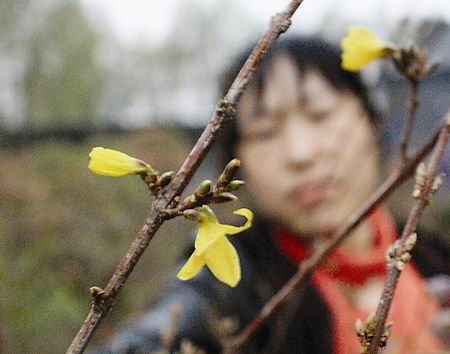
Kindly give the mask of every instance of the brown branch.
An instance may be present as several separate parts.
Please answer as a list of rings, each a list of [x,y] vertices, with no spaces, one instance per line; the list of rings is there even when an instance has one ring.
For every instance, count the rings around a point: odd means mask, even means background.
[[[288,295],[308,277],[312,274],[316,267],[322,263],[349,235],[361,222],[402,183],[414,172],[417,165],[431,150],[440,136],[447,133],[448,125],[446,122],[442,127],[431,136],[428,140],[401,169],[397,170],[389,177],[385,181],[368,199],[364,204],[349,217],[347,221],[336,233],[332,240],[318,250],[308,259],[301,264],[296,272],[288,281],[264,306],[259,313],[230,344],[225,351],[227,353],[235,353],[239,348],[243,344],[254,334],[274,311],[288,296]]]
[[[93,334],[103,318],[111,308],[117,295],[124,284],[156,232],[165,220],[163,209],[170,207],[171,201],[182,193],[208,151],[226,121],[234,117],[234,107],[248,84],[257,66],[262,60],[271,44],[284,32],[289,28],[292,16],[304,0],[291,0],[286,10],[273,17],[269,27],[258,42],[225,96],[220,102],[202,134],[172,181],[159,195],[153,202],[149,217],[131,245],[128,251],[117,267],[104,290],[96,293],[92,300],[92,305],[89,313],[66,353],[74,354],[83,352]]]
[[[412,208],[398,244],[400,247],[404,246],[407,239],[415,230],[418,221],[424,208],[429,204],[431,196],[435,187],[435,180],[438,166],[442,158],[449,139],[450,125],[450,112],[447,116],[446,125],[440,131],[438,139],[431,155],[423,182],[420,187],[420,192]],[[399,267],[395,262],[389,262],[388,274],[381,298],[376,313],[376,325],[375,334],[370,345],[369,353],[374,354],[378,353],[380,339],[383,334],[386,320],[393,298],[395,290],[401,271],[403,267]]]
[[[412,89],[410,101],[407,114],[403,126],[403,131],[401,139],[399,151],[400,161],[400,166],[406,163],[408,158],[407,153],[408,146],[410,139],[414,122],[415,113],[416,113],[419,100],[418,92],[419,82],[417,79],[410,78],[409,81]]]

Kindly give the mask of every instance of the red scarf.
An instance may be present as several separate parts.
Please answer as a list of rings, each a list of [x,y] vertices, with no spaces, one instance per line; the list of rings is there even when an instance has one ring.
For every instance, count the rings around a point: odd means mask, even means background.
[[[365,320],[376,308],[363,308],[350,302],[343,290],[347,288],[354,291],[370,287],[370,283],[374,280],[382,280],[387,274],[385,255],[387,247],[395,241],[397,234],[396,228],[388,212],[384,208],[379,208],[372,213],[369,220],[373,226],[374,236],[373,247],[369,251],[349,254],[339,249],[332,253],[324,264],[317,268],[311,279],[313,286],[327,304],[332,318],[334,354],[358,354],[360,346],[355,333],[354,326],[357,319]],[[408,265],[403,271],[395,294],[388,321],[393,321],[393,330],[385,354],[435,353],[441,348],[438,342],[429,332],[429,322],[437,308],[435,301],[429,297],[423,280],[412,266]],[[277,233],[275,240],[280,249],[293,263],[298,264],[309,256],[309,250],[299,237],[284,230]],[[379,300],[380,292],[376,292],[376,296]]]

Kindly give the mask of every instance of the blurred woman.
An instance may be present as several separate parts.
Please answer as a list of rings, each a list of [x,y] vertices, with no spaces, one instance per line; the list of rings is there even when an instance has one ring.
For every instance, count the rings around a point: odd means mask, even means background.
[[[240,253],[243,279],[235,289],[217,282],[206,269],[189,282],[175,281],[150,310],[132,326],[119,332],[106,347],[97,351],[105,353],[153,353],[163,346],[164,329],[169,327],[172,307],[176,304],[179,308],[170,345],[176,351],[184,338],[208,353],[220,352],[223,342],[221,324],[226,320],[236,325],[236,333],[252,320],[275,292],[295,273],[297,266],[334,233],[350,215],[373,192],[380,181],[380,151],[377,120],[359,76],[341,69],[339,49],[317,38],[287,38],[277,42],[270,51],[238,104],[236,120],[229,126],[222,143],[225,158],[236,156],[242,160],[242,172],[256,212],[255,225],[244,234],[230,238]],[[380,207],[352,233],[345,243],[318,269],[311,278],[284,303],[241,350],[247,353],[264,353],[339,354],[358,353],[360,348],[354,329],[355,321],[359,318],[364,320],[375,310],[380,297],[386,272],[385,250],[397,237],[398,229],[386,208]],[[405,267],[397,290],[389,319],[394,325],[386,353],[437,353],[441,346],[428,327],[438,305],[426,292],[424,278],[448,272],[448,251],[431,236],[424,242],[419,242],[413,256],[414,265]],[[228,86],[250,52],[246,52],[238,60],[226,76],[224,87]]]

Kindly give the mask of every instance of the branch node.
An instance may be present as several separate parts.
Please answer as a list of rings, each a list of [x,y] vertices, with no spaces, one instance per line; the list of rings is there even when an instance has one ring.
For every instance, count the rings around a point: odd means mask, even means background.
[[[424,162],[422,162],[417,166],[416,170],[415,179],[415,184],[414,189],[412,195],[414,198],[418,198],[420,195],[425,183],[425,179],[427,172],[427,168]]]
[[[196,198],[195,194],[187,196],[183,201],[181,205],[183,209],[186,209],[191,207],[197,202],[197,198]]]
[[[232,120],[235,115],[235,105],[231,102],[225,99],[220,99],[216,111],[218,115],[218,116],[222,117],[225,121]]]
[[[374,337],[376,328],[377,321],[376,317],[374,313],[371,313],[365,323],[359,319],[355,322],[355,330],[360,343],[361,347],[360,353],[364,354],[368,354],[370,345]],[[378,346],[379,352],[381,352],[387,345],[387,341],[390,335],[392,328],[392,323],[389,323],[384,326],[384,330]]]
[[[101,288],[96,286],[92,286],[89,290],[92,298],[93,303],[96,304],[100,301],[105,293],[105,292],[106,291]]]
[[[169,206],[171,208],[176,208],[179,203],[180,199],[181,198],[177,195],[177,197],[176,195],[170,203]]]
[[[388,248],[386,255],[386,259],[389,265],[393,265],[398,271],[402,271],[407,263],[411,258],[411,252],[415,245],[417,240],[417,233],[411,233],[406,239],[403,243],[398,239],[393,245]]]
[[[167,209],[162,209],[160,212],[160,214],[163,218],[170,219],[175,217],[181,215],[179,209],[175,208],[165,208]]]
[[[286,32],[290,26],[292,21],[291,20],[289,14],[286,12],[281,12],[272,17],[272,25],[274,25],[278,30],[279,34]]]

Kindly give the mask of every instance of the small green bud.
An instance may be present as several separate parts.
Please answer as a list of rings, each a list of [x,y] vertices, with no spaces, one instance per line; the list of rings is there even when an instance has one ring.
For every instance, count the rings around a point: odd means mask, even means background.
[[[164,187],[168,185],[174,177],[175,173],[174,171],[170,171],[162,174],[159,178],[157,182],[157,185],[160,187]]]
[[[225,192],[226,193],[221,193],[221,194],[215,197],[214,196],[213,202],[216,203],[222,203],[227,202],[234,201],[238,200],[238,197],[231,193]]]
[[[204,197],[205,196],[209,193],[210,193],[212,186],[212,182],[209,180],[204,180],[198,187],[196,191],[195,190],[195,195],[200,198]]]
[[[240,160],[236,158],[234,158],[227,164],[219,178],[217,183],[218,187],[224,187],[228,185],[233,179],[237,172],[240,166]]]
[[[154,173],[150,173],[143,175],[143,178],[146,184],[148,184],[148,185],[156,183],[157,179],[157,175]]]
[[[241,186],[245,185],[245,182],[241,180],[232,180],[228,185],[228,190],[233,191],[238,190]]]
[[[183,212],[183,216],[189,220],[197,221],[202,217],[201,213],[197,210],[193,209],[188,209],[184,211]]]

